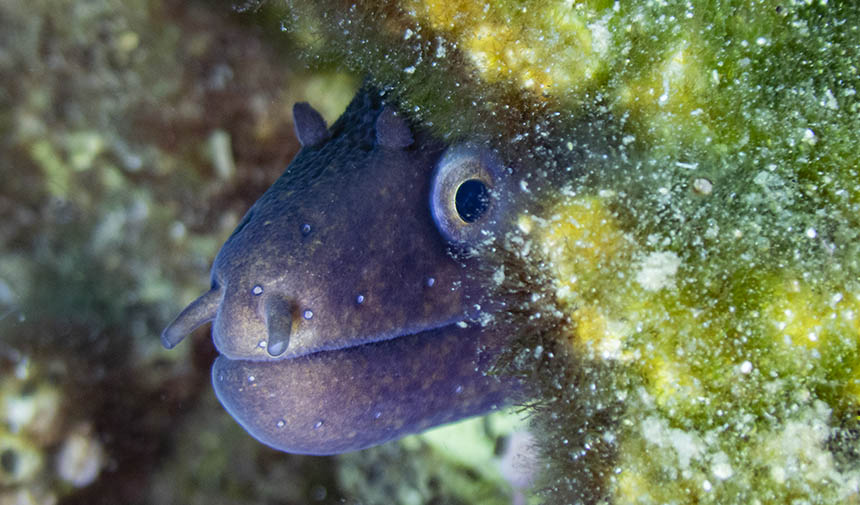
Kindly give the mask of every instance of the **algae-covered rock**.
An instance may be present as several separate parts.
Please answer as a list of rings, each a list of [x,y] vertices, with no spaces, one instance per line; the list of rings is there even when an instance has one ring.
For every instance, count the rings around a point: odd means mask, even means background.
[[[860,180],[857,169],[860,150],[860,44],[860,9],[849,2],[449,2],[408,0],[340,9],[297,4],[286,18],[293,32],[314,35],[306,51],[324,58],[334,54],[393,88],[414,115],[448,138],[483,137],[505,154],[523,191],[534,191],[540,205],[523,211],[517,231],[503,238],[499,295],[518,299],[517,314],[501,315],[497,324],[511,324],[522,336],[501,369],[528,377],[538,388],[535,417],[547,467],[543,477],[550,502],[573,503],[856,503],[860,497],[860,465],[857,442],[860,375]]]

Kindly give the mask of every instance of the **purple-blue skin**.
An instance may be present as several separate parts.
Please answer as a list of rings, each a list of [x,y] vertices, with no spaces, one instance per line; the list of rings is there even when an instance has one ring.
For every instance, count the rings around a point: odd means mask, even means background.
[[[415,129],[373,88],[365,85],[331,129],[307,103],[294,106],[294,121],[302,149],[276,183],[255,203],[217,255],[211,272],[211,289],[187,307],[162,333],[163,346],[172,348],[197,326],[213,320],[212,336],[220,355],[212,369],[216,394],[227,410],[257,439],[282,451],[310,454],[332,454],[365,448],[448,422],[485,413],[508,403],[521,391],[518,382],[485,374],[508,340],[502,329],[481,326],[476,320],[493,302],[486,299],[488,271],[477,268],[485,242],[508,226],[504,170],[490,149],[471,144],[448,146],[421,129]]]

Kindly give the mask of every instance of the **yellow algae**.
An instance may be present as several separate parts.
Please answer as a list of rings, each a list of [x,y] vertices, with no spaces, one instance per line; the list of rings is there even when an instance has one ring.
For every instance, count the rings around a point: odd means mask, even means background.
[[[600,295],[603,289],[598,289],[594,282],[617,268],[628,250],[629,246],[613,215],[598,197],[564,198],[547,213],[549,217],[545,219],[531,218],[537,221],[536,238],[544,254],[554,270],[553,278],[561,301],[569,306],[574,306],[591,297]]]
[[[644,367],[643,372],[647,380],[648,389],[653,393],[658,406],[664,408],[674,407],[680,404],[696,403],[697,398],[703,398],[703,391],[697,379],[678,355],[664,355],[662,356],[655,356],[648,360]]]
[[[453,33],[460,33],[469,29],[474,26],[475,20],[482,19],[492,6],[489,2],[477,2],[469,0],[439,1],[412,1],[410,7],[426,18],[432,28],[451,31]]]
[[[509,81],[522,88],[540,94],[563,94],[592,85],[596,79],[604,73],[610,32],[596,15],[596,11],[570,1],[556,1],[539,4],[520,4],[426,1],[415,0],[407,3],[410,12],[414,12],[418,20],[432,28],[443,32],[459,46],[481,77],[488,82]]]
[[[592,355],[612,359],[620,359],[624,335],[622,326],[613,328],[612,322],[608,320],[599,307],[594,305],[587,305],[578,308],[572,312],[571,317],[573,324],[571,339],[573,345],[582,345],[585,351]]]
[[[796,280],[790,280],[782,283],[769,298],[763,316],[764,320],[769,322],[777,342],[789,347],[799,346],[808,349],[817,349],[834,344],[830,340],[844,337],[853,340],[853,345],[860,343],[860,330],[856,316],[860,310],[860,305],[854,296],[845,297],[841,292],[817,292],[807,283]]]

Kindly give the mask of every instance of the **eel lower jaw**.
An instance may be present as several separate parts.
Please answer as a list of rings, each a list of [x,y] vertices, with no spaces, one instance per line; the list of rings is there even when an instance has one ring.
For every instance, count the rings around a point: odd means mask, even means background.
[[[304,355],[297,358],[265,361],[217,359],[213,365],[212,378],[216,396],[228,412],[253,436],[267,445],[286,452],[323,455],[358,450],[470,416],[481,415],[513,402],[521,395],[522,387],[517,379],[486,373],[507,342],[505,330],[475,324],[459,325],[455,323],[385,340]]]

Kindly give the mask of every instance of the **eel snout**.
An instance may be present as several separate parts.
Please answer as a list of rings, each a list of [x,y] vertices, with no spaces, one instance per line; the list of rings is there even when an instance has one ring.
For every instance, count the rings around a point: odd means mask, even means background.
[[[168,349],[171,349],[181,342],[187,335],[200,326],[215,319],[218,307],[222,297],[222,292],[218,287],[213,288],[195,300],[184,309],[163,331],[161,335],[161,341],[163,346]]]

